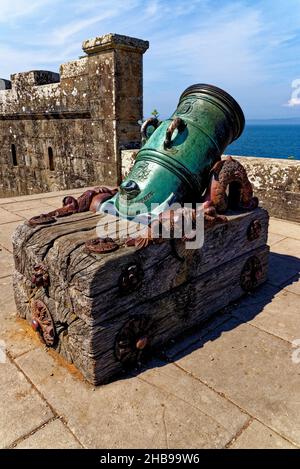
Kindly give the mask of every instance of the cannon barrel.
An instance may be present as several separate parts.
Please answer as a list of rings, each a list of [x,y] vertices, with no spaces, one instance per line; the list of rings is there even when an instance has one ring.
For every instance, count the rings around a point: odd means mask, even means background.
[[[226,146],[239,137],[244,129],[245,121],[243,111],[237,102],[225,91],[215,86],[204,84],[196,84],[187,88],[180,97],[177,109],[170,118],[162,122],[152,134],[138,153],[135,163],[127,178],[121,183],[119,193],[104,204],[103,210],[112,212],[120,216],[131,219],[140,214],[155,216],[169,207],[172,203],[199,202],[208,183],[210,170],[220,158]]]

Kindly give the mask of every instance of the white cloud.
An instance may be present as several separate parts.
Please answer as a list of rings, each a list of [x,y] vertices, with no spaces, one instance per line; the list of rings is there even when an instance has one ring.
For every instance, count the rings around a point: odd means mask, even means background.
[[[292,98],[288,101],[288,105],[289,107],[300,106],[300,98]]]
[[[113,9],[125,14],[130,10],[136,7],[138,7],[144,4],[144,0],[91,0],[85,1],[77,0],[73,0],[73,6],[75,13],[79,13],[83,14],[89,12],[105,11],[107,9]]]
[[[291,86],[294,90],[292,92],[290,100],[288,102],[287,106],[291,107],[300,106],[300,79],[296,79],[292,82]]]
[[[180,91],[186,86],[199,82],[213,83],[228,90],[238,97],[242,95],[252,87],[257,86],[266,80],[266,74],[264,58],[260,55],[259,39],[262,28],[262,19],[259,12],[254,8],[249,9],[237,7],[225,7],[217,11],[195,26],[187,33],[185,28],[180,32],[175,31],[171,37],[168,33],[165,37],[153,38],[149,54],[145,58],[145,85],[157,82],[158,88],[165,83],[175,82],[176,84],[168,88],[167,100],[175,102]],[[154,65],[160,63],[159,68]],[[166,92],[164,87],[162,94]]]
[[[226,89],[236,97],[251,116],[280,112],[290,113],[299,109],[300,94],[295,86],[287,104],[283,108],[282,103],[287,101],[287,85],[293,76],[299,76],[300,64],[299,36],[300,16],[300,0],[289,0],[289,9],[284,0],[256,0],[252,2],[245,0],[188,0],[99,0],[0,0],[0,77],[8,77],[10,73],[36,68],[45,68],[57,70],[60,64],[76,58],[81,52],[82,40],[109,32],[114,32],[150,40],[150,48],[144,56],[144,81],[146,114],[155,106],[164,114],[169,112],[170,107],[176,105],[179,94],[187,86],[196,82],[210,82]]]
[[[72,13],[71,17],[78,19],[71,21],[66,21],[52,30],[43,33],[40,39],[46,45],[50,47],[65,45],[69,42],[74,40],[75,35],[83,31],[86,31],[84,39],[109,32],[123,32],[118,28],[118,24],[122,27],[126,22],[128,16],[132,22],[131,11],[138,7],[143,11],[142,4],[142,0],[102,0],[83,2],[80,0],[74,0],[72,3]],[[114,21],[115,25],[112,30],[104,29]],[[97,26],[97,33],[93,34],[89,31],[94,31]],[[66,5],[68,1],[63,2]],[[68,16],[65,18],[68,20]]]
[[[50,39],[48,39],[48,44],[59,45],[66,43],[68,39],[69,39],[77,33],[95,24],[99,23],[104,20],[111,18],[117,15],[117,10],[108,10],[98,15],[76,21],[66,24],[66,25],[56,29],[50,34]]]
[[[15,20],[21,17],[28,16],[32,15],[35,12],[45,7],[47,4],[52,3],[51,0],[43,0],[43,2],[40,0],[1,0],[0,5],[0,22],[6,23],[12,20]]]
[[[148,3],[145,10],[147,16],[151,17],[152,16],[153,16],[159,12],[160,4],[159,5],[159,0],[153,0]]]

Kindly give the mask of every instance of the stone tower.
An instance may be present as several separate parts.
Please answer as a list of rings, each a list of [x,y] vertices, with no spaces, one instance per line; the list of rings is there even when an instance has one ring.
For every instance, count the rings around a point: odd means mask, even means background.
[[[143,95],[143,53],[149,48],[149,42],[115,34],[108,34],[84,42],[82,47],[85,55],[77,60],[60,65],[60,74],[47,71],[34,71],[18,73],[11,76],[11,81],[0,79],[0,196],[8,196],[34,193],[100,184],[115,185],[121,181],[121,149],[140,145],[140,128],[138,122],[142,117]]]

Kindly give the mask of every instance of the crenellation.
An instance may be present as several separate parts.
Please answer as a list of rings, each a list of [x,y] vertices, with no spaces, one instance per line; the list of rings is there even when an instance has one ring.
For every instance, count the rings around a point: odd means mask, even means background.
[[[0,90],[0,118],[1,120],[1,116],[6,114],[10,112],[17,107],[18,97],[17,93],[15,89],[8,89],[6,90]]]
[[[0,79],[0,91],[7,90],[11,89],[11,81],[9,80],[4,79]]]
[[[0,80],[0,142],[2,151],[0,157],[0,197],[79,187],[102,183],[116,185],[121,181],[121,167],[120,152],[122,148],[135,147],[140,144],[139,121],[142,117],[142,55],[149,46],[149,42],[114,34],[107,35],[83,42],[83,50],[87,55],[77,60],[70,61],[60,66],[60,74],[51,71],[35,70],[27,72],[16,73],[11,76],[11,84],[6,80]],[[13,159],[12,152],[16,154]]]
[[[60,81],[60,75],[56,72],[41,70],[32,70],[34,71],[22,72],[16,73],[11,75],[11,79],[12,87],[22,87],[37,85],[37,86],[42,85],[50,84],[52,83],[56,83]]]
[[[88,59],[89,58],[85,57],[77,60],[70,61],[60,66],[60,75],[61,79],[80,76],[89,74],[87,68],[88,64]]]

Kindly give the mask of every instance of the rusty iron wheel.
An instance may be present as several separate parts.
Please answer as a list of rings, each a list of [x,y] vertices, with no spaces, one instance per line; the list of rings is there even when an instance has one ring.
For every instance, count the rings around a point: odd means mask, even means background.
[[[152,322],[148,316],[142,316],[134,315],[123,326],[116,337],[115,346],[115,355],[118,361],[120,361],[125,368],[140,365],[149,350],[151,341],[151,336]]]
[[[90,240],[85,243],[85,250],[89,253],[101,254],[115,251],[119,248],[118,244],[111,238],[107,237],[105,238],[97,238]]]
[[[262,267],[260,259],[256,256],[251,256],[253,257],[248,258],[242,270],[240,278],[240,284],[242,289],[247,292],[251,292],[257,287],[260,280],[262,276]]]

